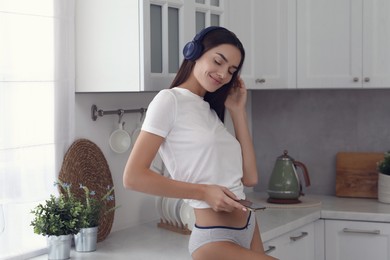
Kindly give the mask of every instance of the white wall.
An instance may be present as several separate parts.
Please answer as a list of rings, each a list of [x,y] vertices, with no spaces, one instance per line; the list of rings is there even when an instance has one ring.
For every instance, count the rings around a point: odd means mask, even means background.
[[[142,107],[146,108],[156,93],[151,92],[149,93],[116,93],[88,94],[76,94],[75,111],[75,138],[85,138],[95,143],[102,151],[107,160],[113,179],[115,190],[116,204],[122,206],[116,210],[112,231],[114,231],[158,219],[157,213],[155,209],[155,197],[140,193],[124,189],[122,182],[123,170],[128,157],[130,153],[130,150],[122,154],[118,154],[112,151],[109,145],[109,138],[111,133],[118,128],[118,115],[106,115],[98,118],[95,122],[91,118],[91,108],[92,104],[97,105],[99,109],[107,110],[126,109],[137,109]],[[140,117],[140,113],[130,114],[123,115],[123,121],[125,121],[124,129],[131,133],[135,127]]]

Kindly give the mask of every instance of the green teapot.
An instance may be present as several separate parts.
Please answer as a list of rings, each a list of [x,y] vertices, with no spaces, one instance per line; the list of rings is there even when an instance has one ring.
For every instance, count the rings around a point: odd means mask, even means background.
[[[289,204],[290,203],[300,203],[299,198],[302,195],[304,195],[302,191],[302,186],[296,170],[297,167],[301,168],[303,173],[304,178],[306,187],[310,186],[310,180],[308,172],[306,166],[302,162],[296,161],[288,155],[288,151],[286,149],[283,154],[284,155],[278,156],[276,161],[271,175],[269,180],[268,187],[267,191],[269,196],[268,202],[273,203]]]

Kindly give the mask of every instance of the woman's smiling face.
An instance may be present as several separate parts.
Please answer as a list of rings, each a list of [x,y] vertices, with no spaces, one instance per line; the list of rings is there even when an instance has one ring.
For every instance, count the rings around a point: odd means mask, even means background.
[[[217,90],[221,87],[229,82],[232,78],[234,72],[236,72],[241,60],[241,54],[238,48],[230,44],[222,44],[205,52],[196,62],[193,72],[194,76],[198,82],[199,85],[203,88],[205,92],[213,92]]]

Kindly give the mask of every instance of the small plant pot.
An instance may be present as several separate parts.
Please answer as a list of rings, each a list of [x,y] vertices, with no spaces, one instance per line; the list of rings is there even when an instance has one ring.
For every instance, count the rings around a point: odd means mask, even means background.
[[[75,250],[79,252],[87,252],[96,251],[97,243],[97,239],[98,227],[93,227],[89,228],[82,228],[78,233],[74,235],[75,246]]]
[[[47,238],[48,250],[48,259],[54,259],[59,260],[64,259],[68,259],[70,258],[70,254],[72,241],[72,235],[62,235],[60,236],[48,236]]]
[[[380,173],[378,175],[378,201],[385,203],[390,203],[390,176]]]

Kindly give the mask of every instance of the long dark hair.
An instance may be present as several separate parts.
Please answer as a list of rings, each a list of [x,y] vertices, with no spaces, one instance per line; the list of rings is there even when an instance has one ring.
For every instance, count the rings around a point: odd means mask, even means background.
[[[241,60],[237,70],[233,73],[232,78],[230,82],[224,85],[215,92],[207,92],[204,97],[204,100],[208,102],[213,110],[214,109],[221,121],[224,122],[225,108],[224,104],[230,89],[235,81],[236,81],[242,67],[245,57],[245,51],[241,42],[234,33],[222,27],[219,29],[215,29],[209,32],[204,36],[202,41],[203,49],[202,54],[215,47],[222,44],[230,44],[236,47],[240,50],[241,54]],[[188,79],[195,65],[195,61],[184,59],[174,79],[171,84],[170,88],[178,86],[184,82]]]

